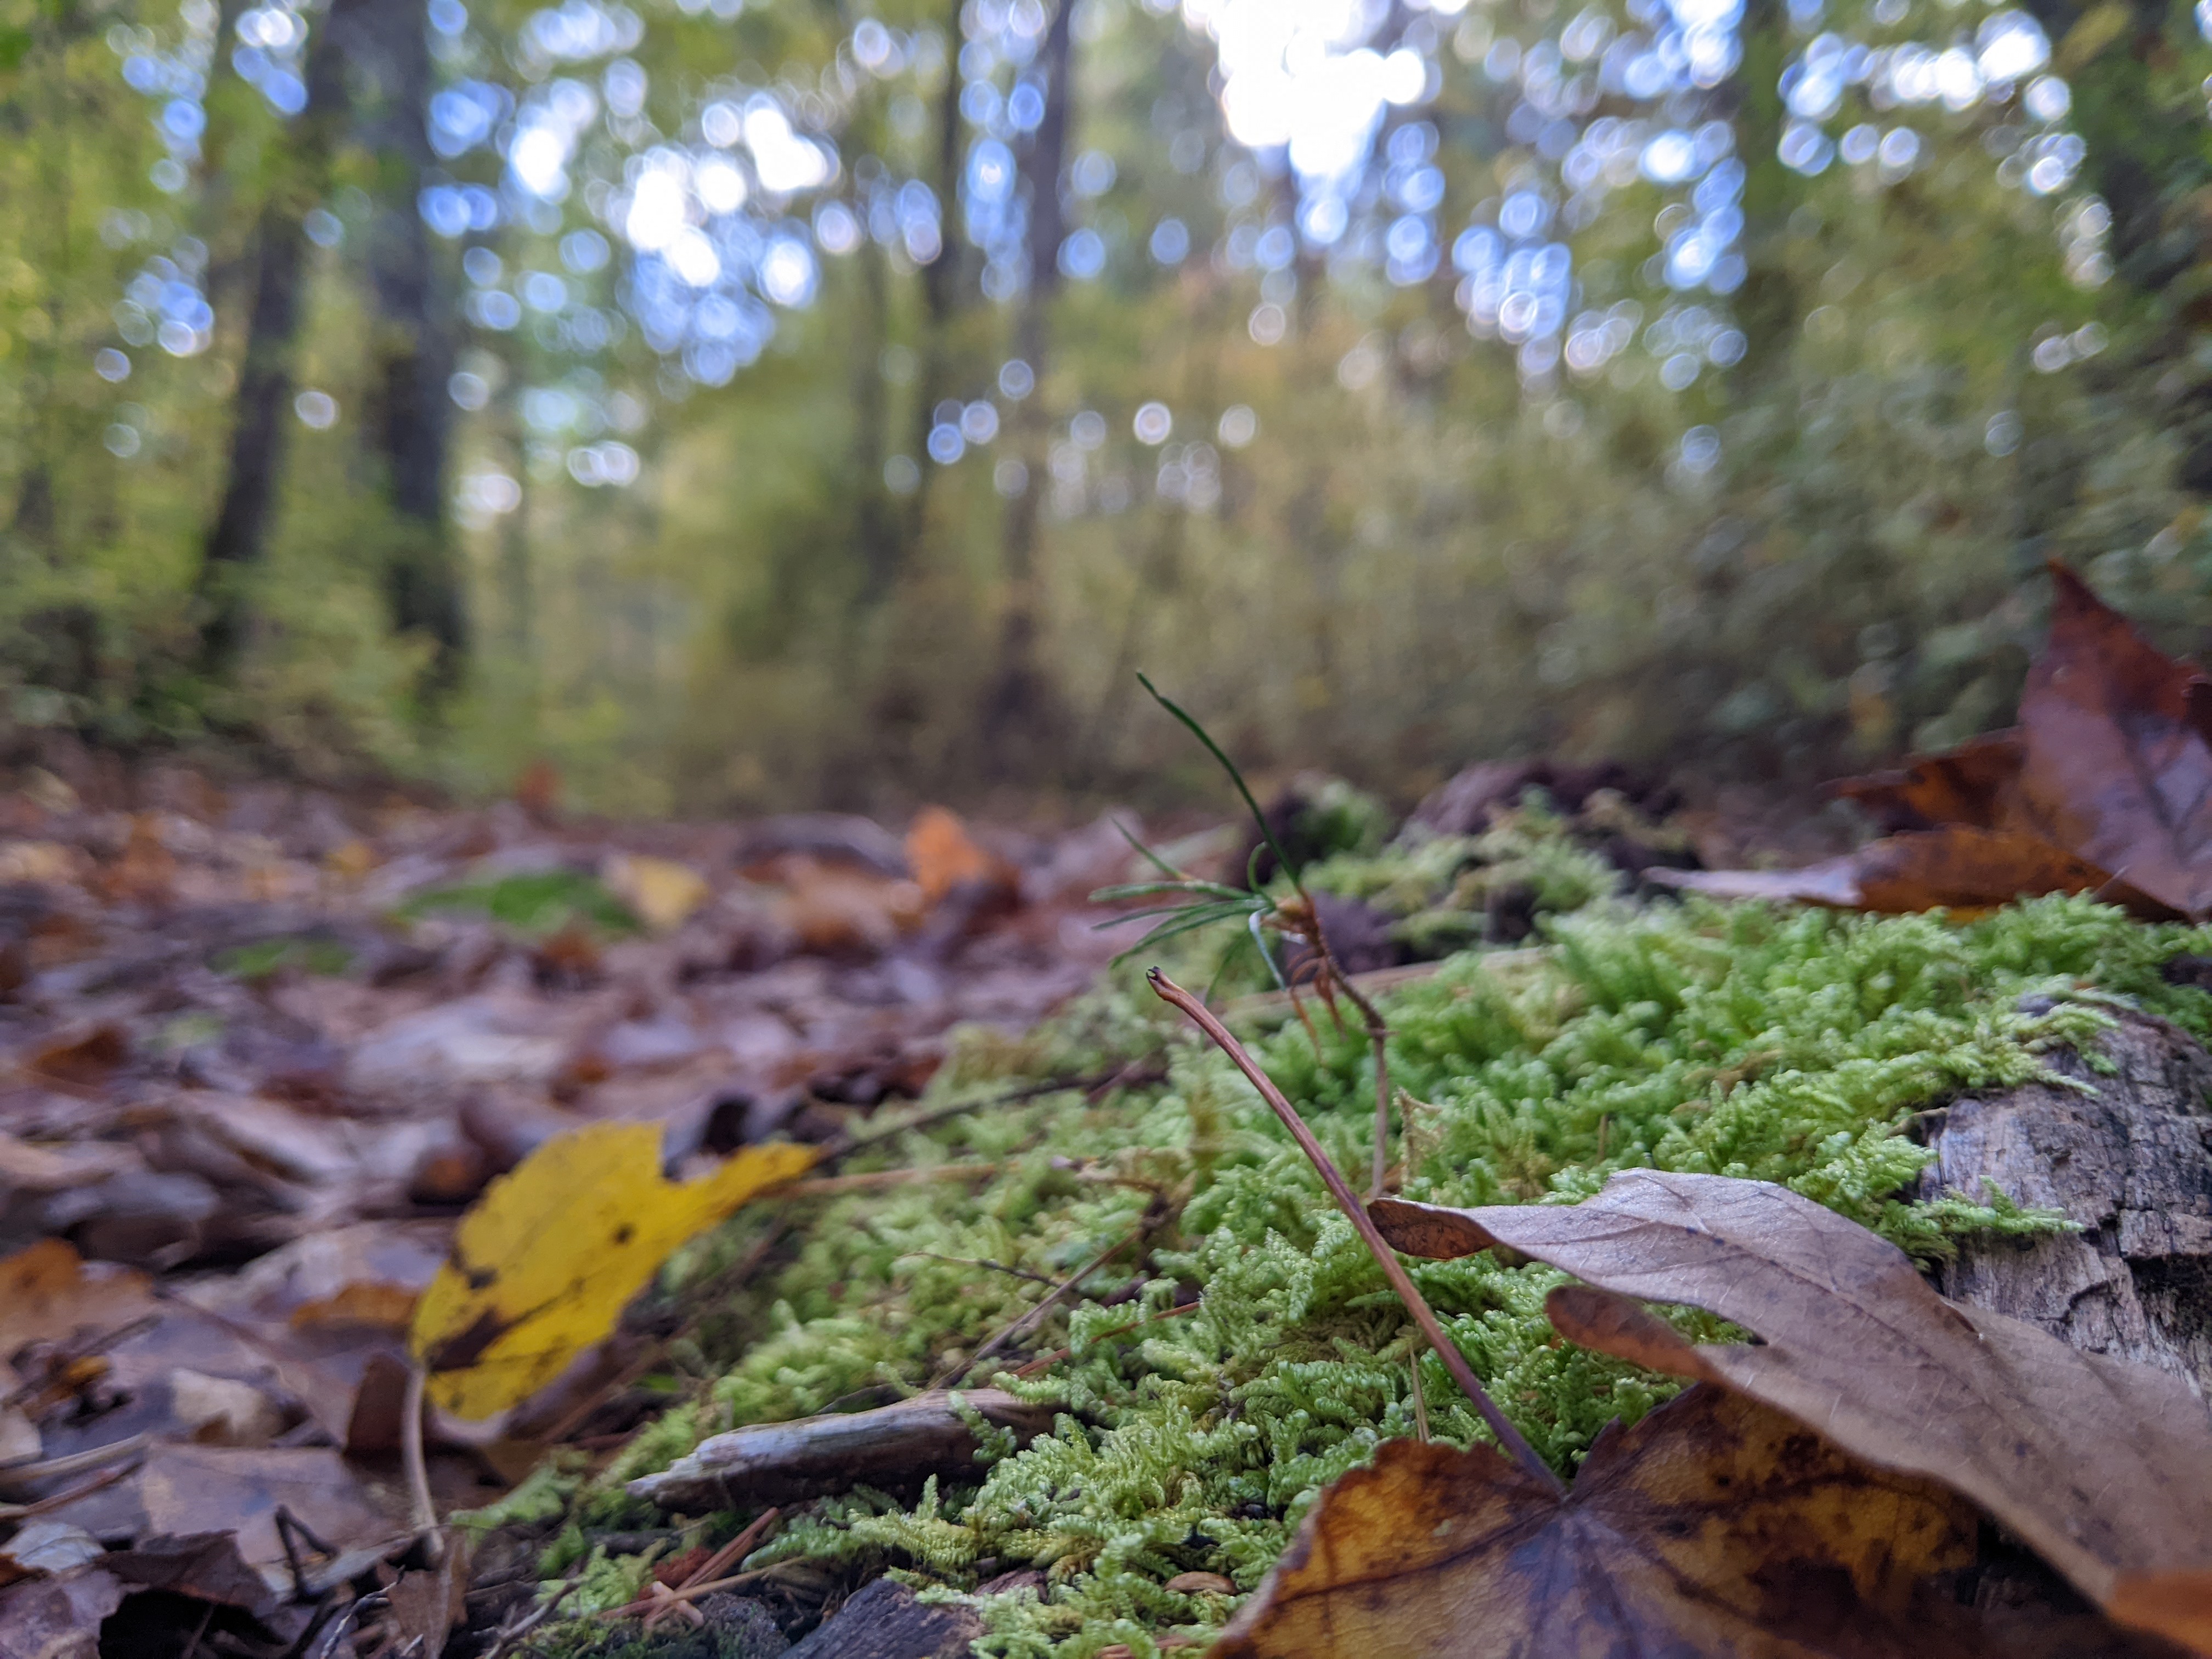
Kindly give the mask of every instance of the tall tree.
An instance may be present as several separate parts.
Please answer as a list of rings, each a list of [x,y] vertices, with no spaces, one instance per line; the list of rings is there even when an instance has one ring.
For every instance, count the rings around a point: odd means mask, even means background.
[[[272,510],[288,445],[287,412],[295,386],[294,364],[305,298],[307,239],[304,222],[327,188],[332,156],[345,119],[347,57],[360,48],[365,17],[374,9],[374,0],[333,0],[307,46],[306,65],[307,106],[296,120],[291,143],[276,155],[257,228],[254,292],[230,435],[226,480],[217,517],[204,544],[198,587],[203,612],[199,641],[204,668],[219,673],[234,665],[251,624],[247,578],[264,557]]]
[[[1050,349],[1050,308],[1060,285],[1059,252],[1066,230],[1061,194],[1072,92],[1073,20],[1077,0],[1060,0],[1036,59],[1042,82],[1043,115],[1020,159],[1027,199],[1028,274],[1015,331],[1015,355],[1028,366],[1038,391],[1017,404],[1010,447],[1025,473],[1005,514],[1001,538],[1002,575],[1006,588],[996,675],[987,693],[982,721],[986,770],[994,775],[1032,778],[1050,770],[1067,721],[1054,690],[1038,659],[1041,601],[1037,568],[1039,507],[1046,472],[1047,413],[1042,391]]]
[[[467,640],[463,592],[447,525],[446,489],[452,406],[447,388],[456,365],[449,302],[418,203],[434,160],[428,134],[433,76],[424,6],[410,0],[389,0],[369,9],[364,20],[365,58],[355,86],[358,137],[374,157],[375,216],[367,258],[378,318],[371,349],[370,439],[384,465],[383,483],[403,532],[385,576],[388,612],[395,633],[422,633],[434,642],[434,684],[450,684],[459,671]]]

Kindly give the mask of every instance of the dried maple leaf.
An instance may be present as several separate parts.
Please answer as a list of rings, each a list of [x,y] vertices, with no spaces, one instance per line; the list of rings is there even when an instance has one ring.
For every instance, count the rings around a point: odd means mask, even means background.
[[[1871,1659],[1926,1653],[1925,1630],[1907,1623],[1916,1582],[1973,1559],[1978,1517],[1971,1507],[1929,1481],[1873,1468],[1768,1407],[1716,1389],[1693,1389],[1629,1428],[1601,1435],[1563,1499],[1490,1449],[1396,1441],[1325,1492],[1283,1558],[1212,1651],[1211,1659],[1339,1659],[1386,1654],[1395,1659],[1662,1655],[1735,1659],[1846,1655]]]
[[[483,1419],[519,1402],[553,1380],[575,1356],[611,1333],[622,1311],[678,1244],[731,1214],[757,1193],[811,1168],[817,1148],[779,1143],[745,1147],[710,1174],[687,1183],[672,1183],[660,1172],[662,1128],[651,1122],[597,1124],[551,1139],[490,1188],[460,1222],[451,1254],[417,1304],[410,1340],[411,1349],[430,1373],[428,1392],[438,1403],[465,1418]]]
[[[2151,919],[2212,914],[2212,679],[2160,653],[2056,560],[2051,639],[2027,678],[2018,725],[1890,772],[1839,781],[1830,791],[1856,802],[1892,834],[1851,854],[1795,872],[1648,872],[1653,882],[1722,897],[1775,899],[1887,912],[1986,908],[2028,894],[2093,892]]]
[[[2206,737],[2207,683],[2200,672],[2158,651],[2069,569],[2052,562],[2056,593],[2050,642],[2028,674],[2020,707],[2026,759],[2019,785],[2025,808],[2050,826],[2053,838],[2172,908],[2194,918],[2212,911],[2212,747]]]
[[[1856,1224],[1779,1185],[1719,1176],[1636,1170],[1615,1175],[1598,1195],[1581,1204],[1453,1210],[1383,1198],[1370,1210],[1393,1246],[1414,1255],[1449,1258],[1502,1244],[1620,1296],[1695,1305],[1739,1324],[1763,1340],[1759,1345],[1692,1345],[1634,1304],[1561,1296],[1554,1318],[1571,1338],[1660,1370],[1713,1381],[1768,1403],[1870,1462],[1931,1478],[1976,1501],[2100,1605],[2110,1603],[2122,1575],[2192,1571],[2212,1565],[2212,1416],[2177,1376],[2075,1350],[2032,1325],[1949,1304],[1929,1287],[1901,1251]]]
[[[1980,735],[1948,752],[1912,759],[1901,769],[1837,781],[1827,786],[1829,793],[1852,800],[1875,819],[1886,833],[1932,829],[1947,823],[1991,829],[2018,823],[2017,781],[2027,756],[2022,734],[2014,728]]]
[[[1845,855],[1795,870],[1695,872],[1655,869],[1645,873],[1656,883],[1716,897],[1787,901],[1895,914],[1911,913],[1939,907],[1967,913],[1991,908],[2026,895],[2106,891],[2112,884],[2108,873],[2028,831],[1948,825],[1891,836]]]

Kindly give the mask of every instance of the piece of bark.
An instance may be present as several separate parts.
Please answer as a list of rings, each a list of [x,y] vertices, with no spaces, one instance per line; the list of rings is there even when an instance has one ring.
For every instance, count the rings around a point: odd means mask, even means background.
[[[981,1620],[973,1610],[962,1606],[923,1604],[911,1588],[888,1578],[879,1578],[862,1588],[829,1620],[787,1653],[783,1659],[965,1659],[972,1643],[984,1633]]]
[[[877,1409],[749,1426],[711,1437],[663,1473],[630,1481],[628,1492],[665,1510],[693,1513],[841,1492],[859,1483],[890,1488],[915,1485],[930,1474],[976,1474],[977,1442],[967,1419],[953,1408],[951,1395],[939,1390]],[[965,1401],[989,1423],[1012,1432],[1018,1444],[1049,1431],[1057,1407],[1025,1403],[994,1389],[961,1390]]]
[[[2212,1057],[2178,1028],[2154,1018],[2126,1012],[2097,1045],[2108,1073],[2070,1050],[2050,1055],[2051,1070],[2090,1085],[2091,1094],[2044,1082],[1960,1100],[1931,1118],[1926,1137],[1937,1158],[1921,1176],[1921,1194],[1984,1201],[1985,1181],[2020,1205],[2061,1211],[2083,1231],[2030,1239],[1972,1238],[1936,1273],[1939,1289],[1953,1300],[2036,1324],[2077,1349],[2148,1364],[2184,1378],[2200,1396],[2212,1401]]]

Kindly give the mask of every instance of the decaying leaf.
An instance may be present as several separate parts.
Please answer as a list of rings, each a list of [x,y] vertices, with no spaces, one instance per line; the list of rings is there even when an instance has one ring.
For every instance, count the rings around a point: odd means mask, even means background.
[[[2027,894],[2098,892],[2112,884],[2109,874],[2026,830],[1950,825],[1893,835],[1844,856],[1791,871],[1652,871],[1650,878],[1664,884],[1718,897],[1789,901],[1888,913],[1908,913],[1939,907],[1967,912],[1994,908]]]
[[[640,854],[619,854],[610,856],[602,870],[602,879],[634,914],[655,933],[667,933],[681,926],[711,895],[708,883],[694,868],[678,861]]]
[[[1553,1320],[1570,1339],[1665,1371],[1710,1380],[1772,1406],[1873,1463],[1930,1478],[1976,1501],[2100,1605],[2110,1604],[2122,1575],[2196,1571],[2212,1565],[2212,1416],[2177,1376],[2075,1350],[2031,1325],[1948,1304],[1924,1282],[1902,1252],[1859,1225],[1779,1185],[1718,1176],[1636,1170],[1615,1175],[1598,1195],[1581,1204],[1454,1210],[1382,1198],[1370,1210],[1387,1239],[1411,1255],[1451,1258],[1500,1244],[1562,1269],[1614,1297],[1564,1291],[1554,1298]],[[1619,1297],[1692,1304],[1737,1323],[1763,1340],[1759,1345],[1691,1345],[1662,1321]]]
[[[2212,683],[2197,668],[2163,655],[2062,563],[2051,562],[2054,596],[2051,636],[2023,687],[2017,727],[1984,735],[1946,753],[1915,759],[1901,770],[1838,781],[1831,792],[1856,802],[1892,834],[1848,855],[1792,872],[1650,872],[1655,882],[1718,896],[1776,899],[1887,912],[1984,908],[2026,894],[2095,892],[2151,919],[2212,914]]]
[[[2212,690],[2198,670],[2164,656],[2068,569],[2054,562],[2051,568],[2057,587],[2050,643],[2031,670],[2022,692],[2020,720],[2027,756],[2019,788],[2029,809],[2051,825],[2055,840],[2124,878],[2132,887],[2187,915],[2212,911],[2212,744],[2208,744],[2205,694]]]
[[[1978,1519],[1972,1509],[1930,1481],[1874,1468],[1759,1403],[1715,1389],[1692,1389],[1627,1431],[1610,1431],[1594,1445],[1564,1500],[1484,1444],[1465,1451],[1405,1439],[1384,1443],[1372,1466],[1349,1474],[1325,1492],[1282,1559],[1212,1650],[1212,1659],[1475,1658],[1480,1656],[1694,1655],[1705,1659],[1830,1655],[1883,1659],[1930,1652],[1907,1620],[1917,1582],[1972,1560]]]
[[[1911,760],[1900,769],[1838,781],[1827,787],[1832,794],[1854,801],[1890,834],[1953,824],[1989,829],[2020,821],[2016,784],[2027,755],[2022,734],[2015,728],[1981,735],[1948,752]]]
[[[930,905],[936,905],[960,884],[978,881],[1004,882],[1012,875],[1004,861],[976,844],[958,817],[942,806],[928,806],[917,814],[905,836],[905,852],[912,877]]]
[[[459,1224],[452,1253],[418,1303],[410,1338],[412,1351],[430,1373],[429,1394],[439,1404],[465,1418],[484,1419],[526,1398],[551,1380],[579,1353],[611,1334],[623,1310],[676,1247],[768,1188],[805,1172],[817,1157],[811,1147],[780,1143],[743,1148],[711,1174],[688,1183],[672,1183],[660,1173],[662,1130],[652,1123],[609,1123],[588,1127],[550,1139],[512,1172],[495,1182]]]
[[[153,1311],[156,1306],[149,1277],[136,1269],[109,1263],[85,1263],[67,1241],[48,1237],[0,1260],[0,1359],[4,1359],[33,1341],[64,1341],[78,1335],[118,1328]]]
[[[85,1568],[58,1577],[32,1579],[0,1590],[0,1659],[98,1659],[100,1625],[120,1607],[125,1591],[114,1577],[95,1568]]]

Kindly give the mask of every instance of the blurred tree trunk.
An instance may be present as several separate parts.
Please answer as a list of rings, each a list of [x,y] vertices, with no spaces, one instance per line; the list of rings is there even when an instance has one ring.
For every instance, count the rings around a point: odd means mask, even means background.
[[[422,633],[434,643],[432,689],[449,688],[460,672],[467,642],[462,583],[447,523],[446,476],[452,422],[447,386],[456,365],[450,311],[418,202],[434,158],[427,134],[433,76],[425,6],[416,0],[385,0],[368,12],[362,82],[356,90],[361,138],[374,157],[375,214],[367,260],[378,315],[372,346],[370,437],[385,465],[385,485],[403,532],[385,581],[388,614],[396,634]]]
[[[2203,191],[2212,175],[2203,138],[2203,92],[2194,75],[2176,73],[2203,45],[2191,11],[2154,0],[2121,0],[2101,5],[2079,0],[2026,0],[2026,6],[2054,44],[2054,70],[2064,76],[2073,97],[2067,124],[2087,143],[2085,177],[2110,211],[2109,247],[2114,275],[2148,301],[2154,327],[2100,368],[2102,377],[2142,376],[2159,383],[2182,447],[2179,483],[2197,496],[2212,495],[2212,376],[2200,350],[2212,327],[2212,234],[2208,234]]]
[[[264,556],[271,511],[287,447],[287,416],[294,386],[293,362],[303,306],[307,252],[303,221],[327,185],[331,160],[346,108],[344,71],[348,52],[358,50],[362,15],[372,9],[373,0],[332,0],[309,40],[306,65],[307,106],[294,124],[289,144],[276,162],[258,222],[253,299],[235,404],[226,482],[217,517],[205,544],[198,589],[203,613],[199,638],[203,668],[218,675],[234,666],[250,623],[246,578]]]
[[[958,225],[963,124],[959,107],[963,82],[957,63],[963,33],[960,19],[965,0],[948,0],[945,23],[948,33],[946,77],[937,112],[937,162],[940,238],[939,255],[921,270],[927,328],[917,381],[911,452],[921,477],[908,501],[891,553],[869,572],[869,598],[878,599],[889,593],[924,534],[934,472],[928,460],[927,443],[936,404],[948,394],[952,378],[956,324],[963,307],[962,268]]]
[[[1058,256],[1066,230],[1060,191],[1071,100],[1072,22],[1077,0],[1060,0],[1038,55],[1044,99],[1043,116],[1022,157],[1021,169],[1027,185],[1029,275],[1017,325],[1014,353],[1031,369],[1035,388],[1015,408],[1008,450],[1027,471],[1023,488],[1009,501],[1003,525],[1002,568],[1006,590],[996,676],[987,693],[981,725],[986,775],[1004,779],[1045,777],[1066,770],[1060,740],[1068,724],[1059,695],[1037,659],[1041,605],[1036,556],[1048,430],[1043,386],[1049,349],[1049,310],[1060,283]]]

